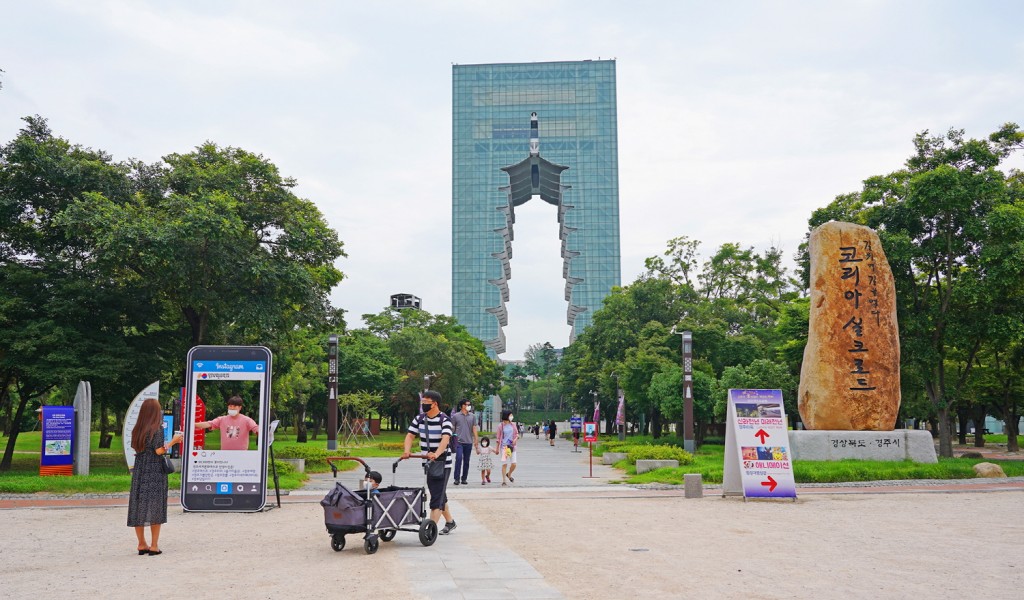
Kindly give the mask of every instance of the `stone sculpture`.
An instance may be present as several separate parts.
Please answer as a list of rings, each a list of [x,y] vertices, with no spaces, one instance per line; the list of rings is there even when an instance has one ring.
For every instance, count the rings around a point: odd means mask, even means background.
[[[799,412],[806,428],[814,430],[889,431],[894,429],[900,405],[900,356],[894,279],[876,232],[867,227],[843,222],[829,222],[812,231],[810,237],[810,307],[809,332],[802,365],[798,397]]]

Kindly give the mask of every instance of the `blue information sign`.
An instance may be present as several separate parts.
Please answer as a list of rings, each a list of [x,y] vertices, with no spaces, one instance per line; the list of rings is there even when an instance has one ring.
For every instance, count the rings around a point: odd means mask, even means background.
[[[42,443],[40,465],[40,475],[73,475],[73,462],[72,441],[74,437],[74,408],[70,406],[42,406]]]

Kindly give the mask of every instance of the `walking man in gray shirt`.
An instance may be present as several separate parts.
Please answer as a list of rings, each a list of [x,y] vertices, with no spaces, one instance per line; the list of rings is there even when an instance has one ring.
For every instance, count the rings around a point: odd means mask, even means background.
[[[454,472],[454,485],[466,485],[471,454],[478,448],[479,439],[475,416],[472,411],[472,402],[468,399],[463,399],[460,404],[459,411],[454,414],[451,419],[455,427],[456,449]]]

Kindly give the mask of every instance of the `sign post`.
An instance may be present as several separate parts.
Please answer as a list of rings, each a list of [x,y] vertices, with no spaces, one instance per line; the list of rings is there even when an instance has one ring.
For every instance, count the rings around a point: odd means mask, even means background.
[[[328,388],[327,411],[327,450],[337,450],[338,418],[338,397],[337,393],[338,375],[338,338],[337,334],[330,334],[328,341]]]
[[[726,440],[722,495],[742,495],[746,498],[788,497],[796,501],[796,490],[792,467],[786,419],[781,390],[745,390],[729,389]]]
[[[584,441],[588,443],[590,474],[587,478],[593,478],[593,444],[598,440],[597,427],[597,422],[586,422],[584,425]]]

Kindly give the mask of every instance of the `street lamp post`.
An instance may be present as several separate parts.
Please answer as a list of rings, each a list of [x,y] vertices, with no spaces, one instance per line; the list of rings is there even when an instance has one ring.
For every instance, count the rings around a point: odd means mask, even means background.
[[[683,421],[684,427],[684,449],[689,452],[695,452],[694,425],[693,397],[692,356],[692,332],[688,331],[678,332],[674,327],[671,333],[682,335],[683,398],[684,402]]]
[[[330,334],[328,341],[328,388],[327,417],[328,428],[327,435],[327,450],[337,450],[338,414],[338,398],[337,394],[338,372],[338,336],[335,334]]]

